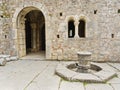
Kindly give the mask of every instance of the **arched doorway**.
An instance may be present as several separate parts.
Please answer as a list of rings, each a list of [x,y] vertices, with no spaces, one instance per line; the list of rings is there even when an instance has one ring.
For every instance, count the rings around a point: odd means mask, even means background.
[[[34,7],[28,7],[26,8],[25,8],[19,13],[18,18],[18,31],[17,29],[18,37],[18,51],[19,57],[21,57],[25,56],[30,53],[34,53],[42,51],[44,51],[45,54],[46,46],[46,40],[45,36],[46,38],[45,31],[45,18],[42,12],[36,8]]]
[[[30,11],[30,12],[26,14],[25,19],[26,17],[25,24],[25,30],[26,44],[26,53],[34,52],[43,51],[45,50],[45,20],[43,15],[41,11],[37,10],[34,10]]]

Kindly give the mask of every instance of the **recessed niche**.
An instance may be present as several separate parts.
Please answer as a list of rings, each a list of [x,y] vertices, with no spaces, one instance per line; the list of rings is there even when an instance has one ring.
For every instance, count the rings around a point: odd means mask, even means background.
[[[5,35],[5,40],[7,37],[7,35]]]
[[[57,38],[60,38],[59,34],[58,36],[57,34]]]
[[[118,13],[120,13],[120,9],[118,9]]]
[[[114,38],[114,34],[111,34],[111,38]]]
[[[61,17],[63,15],[61,11],[60,14]]]
[[[94,14],[97,14],[97,10],[94,10]]]
[[[0,16],[2,19],[3,17],[3,15]]]

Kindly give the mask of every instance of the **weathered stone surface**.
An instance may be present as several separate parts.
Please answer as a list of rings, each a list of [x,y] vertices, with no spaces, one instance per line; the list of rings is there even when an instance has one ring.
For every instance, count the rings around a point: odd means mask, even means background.
[[[73,80],[72,77],[76,75],[77,75],[77,73],[73,71],[69,70],[65,67],[62,65],[58,65],[55,71],[55,73],[62,77],[62,78],[72,81]]]
[[[63,79],[62,79],[56,75],[55,74],[54,72],[57,64],[62,63],[64,64],[71,63],[71,61],[69,62],[63,61],[65,62],[59,61],[48,61],[44,60],[40,61],[30,60],[19,60],[15,62],[10,62],[4,67],[0,67],[0,85],[0,89],[3,90],[37,90],[119,90],[120,88],[120,77],[116,77],[112,79],[106,83],[90,83],[74,82],[67,81]],[[100,63],[101,65],[102,66],[106,68],[107,66],[107,64],[105,63]],[[118,76],[120,76],[120,72],[116,71],[114,72],[118,73]],[[113,67],[110,66],[112,71],[112,69]],[[115,82],[111,82],[111,80],[113,81]]]
[[[116,90],[118,89],[113,89],[113,87],[108,84],[89,84],[85,86],[86,90]]]
[[[84,90],[84,87],[82,83],[78,82],[70,82],[63,80],[61,82],[60,89],[58,90],[80,90],[78,89],[83,90]]]
[[[98,73],[94,73],[92,74],[100,78],[100,80],[101,78],[103,82],[105,82],[118,75],[114,72],[110,72],[102,70],[103,71],[96,72]]]
[[[95,83],[104,83],[104,81],[103,81],[98,77],[94,75],[90,74],[81,73],[73,77],[73,80],[78,81],[92,83],[92,82]]]
[[[8,54],[14,56],[21,57],[26,55],[25,32],[25,17],[27,13],[33,10],[38,10],[42,12],[45,18],[45,28],[46,36],[45,34],[46,50],[46,58],[49,59],[70,60],[76,60],[78,59],[76,53],[79,51],[88,51],[92,52],[92,59],[95,61],[120,61],[120,54],[119,56],[120,50],[120,29],[119,31],[120,23],[119,24],[120,19],[119,12],[120,4],[119,0],[66,0],[36,0],[4,0],[0,1],[0,13],[1,17],[0,18],[0,54]],[[81,19],[85,21],[85,38],[83,38],[79,37],[77,32],[80,30],[75,30],[75,37],[73,38],[68,38],[68,21],[72,19],[76,23],[75,25],[75,29],[79,29],[78,26],[79,26],[79,22]],[[41,46],[41,43],[36,45]],[[57,53],[56,55],[53,53]],[[38,51],[40,47],[39,46]],[[40,23],[39,26],[41,25]]]
[[[0,66],[5,66],[6,62],[5,58],[0,58]]]
[[[9,55],[0,55],[0,58],[9,58],[11,56]]]
[[[19,59],[15,56],[14,57],[10,57],[11,62],[12,61],[15,61]]]

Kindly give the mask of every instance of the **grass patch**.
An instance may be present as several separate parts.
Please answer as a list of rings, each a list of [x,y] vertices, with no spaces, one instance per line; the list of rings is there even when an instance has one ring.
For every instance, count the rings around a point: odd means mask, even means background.
[[[83,86],[86,86],[88,83],[87,82],[83,82]]]

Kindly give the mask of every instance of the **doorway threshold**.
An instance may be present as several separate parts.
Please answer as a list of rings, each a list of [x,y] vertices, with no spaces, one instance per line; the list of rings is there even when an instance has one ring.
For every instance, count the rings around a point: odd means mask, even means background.
[[[39,52],[33,52],[29,53],[25,56],[19,59],[24,60],[41,60],[39,61],[45,60],[45,51],[41,51]]]

